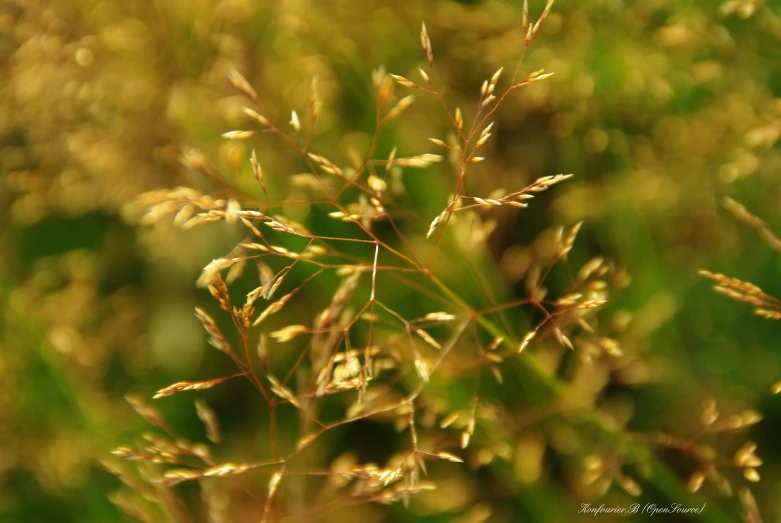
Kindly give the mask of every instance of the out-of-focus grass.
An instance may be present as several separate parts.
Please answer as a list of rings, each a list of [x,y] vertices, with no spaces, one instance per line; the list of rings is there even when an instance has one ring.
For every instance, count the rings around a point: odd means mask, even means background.
[[[97,462],[141,427],[121,398],[131,390],[146,394],[224,363],[207,349],[190,309],[209,300],[191,286],[200,268],[230,244],[219,231],[194,236],[163,228],[137,234],[122,223],[120,207],[142,190],[186,184],[209,185],[177,165],[180,144],[196,145],[207,151],[232,182],[248,186],[245,146],[218,142],[219,134],[243,121],[227,83],[228,69],[238,67],[254,82],[269,115],[282,122],[290,108],[306,106],[310,75],[319,74],[325,102],[322,150],[366,147],[374,124],[370,69],[383,63],[390,71],[412,77],[424,60],[417,45],[418,22],[425,20],[434,43],[438,80],[454,103],[468,109],[482,81],[500,66],[510,67],[519,54],[518,2],[428,3],[344,2],[156,1],[153,8],[112,1],[8,1],[0,10],[2,86],[0,90],[0,224],[2,228],[0,373],[6,391],[0,415],[0,519],[12,521],[113,521],[121,517],[106,496],[118,486]],[[481,271],[496,270],[514,242],[529,242],[544,226],[585,220],[578,257],[604,254],[626,267],[634,281],[610,306],[635,315],[627,340],[656,364],[651,386],[630,388],[635,411],[630,428],[694,431],[691,420],[707,396],[737,408],[756,407],[767,417],[749,435],[759,443],[763,480],[753,488],[767,521],[780,515],[781,456],[777,444],[780,409],[767,390],[781,376],[777,324],[752,316],[748,308],[713,294],[696,270],[704,268],[746,278],[778,296],[779,257],[718,205],[723,195],[733,196],[781,231],[779,168],[781,8],[767,1],[747,17],[722,12],[720,2],[592,1],[558,3],[525,61],[525,72],[543,68],[557,73],[550,81],[514,95],[497,117],[497,136],[484,167],[491,179],[473,181],[475,189],[514,184],[558,171],[576,173],[548,202],[497,228]],[[573,521],[577,500],[547,469],[538,483],[499,495],[505,516],[546,521]],[[427,136],[443,136],[437,102],[421,97],[378,147],[385,156],[395,143],[422,154]],[[263,420],[254,411],[246,389],[210,395],[233,442],[246,444]],[[293,156],[266,141],[257,144],[271,187]],[[170,402],[162,407],[189,435],[201,430],[185,403]],[[443,201],[448,188],[433,189],[422,180],[409,181],[410,199],[432,191]],[[514,471],[480,469],[488,485],[499,486]],[[348,433],[333,442],[334,452],[362,434]],[[402,520],[410,513],[393,508],[387,517]],[[511,270],[503,271],[509,288],[515,284]]]

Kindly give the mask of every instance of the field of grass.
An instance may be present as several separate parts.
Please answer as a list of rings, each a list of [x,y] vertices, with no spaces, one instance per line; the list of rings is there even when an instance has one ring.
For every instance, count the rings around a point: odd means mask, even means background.
[[[781,239],[781,4],[768,0],[558,0],[322,1],[182,0],[7,0],[0,4],[0,379],[0,520],[12,522],[188,522],[376,521],[380,522],[775,521],[781,516],[781,345]]]

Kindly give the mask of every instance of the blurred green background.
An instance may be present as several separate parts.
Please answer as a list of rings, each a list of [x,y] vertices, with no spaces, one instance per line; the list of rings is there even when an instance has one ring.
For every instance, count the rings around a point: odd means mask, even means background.
[[[481,82],[501,66],[511,71],[522,50],[521,1],[346,1],[158,0],[147,2],[80,0],[2,0],[0,6],[0,362],[0,520],[12,522],[100,522],[124,520],[108,496],[121,484],[99,465],[112,448],[130,441],[147,428],[123,399],[130,392],[148,397],[167,384],[232,372],[210,347],[192,312],[193,306],[214,307],[207,292],[193,285],[203,265],[230,249],[237,239],[218,227],[181,232],[166,224],[140,230],[126,222],[123,207],[142,191],[186,185],[210,191],[209,181],[178,163],[182,145],[202,148],[230,183],[246,184],[247,145],[220,139],[220,133],[246,125],[227,72],[240,69],[256,88],[267,116],[284,123],[291,108],[307,107],[311,75],[318,74],[324,101],[317,150],[366,149],[375,119],[371,71],[378,66],[412,79],[426,62],[419,45],[419,23],[425,20],[434,47],[436,79],[447,99],[471,114]],[[644,375],[625,387],[634,409],[632,429],[692,434],[704,399],[716,398],[724,411],[757,408],[765,419],[740,437],[758,442],[762,480],[752,488],[765,521],[781,519],[781,399],[769,394],[771,384],[781,379],[781,324],[753,316],[749,306],[718,296],[696,271],[707,268],[754,282],[770,294],[781,295],[779,255],[719,205],[724,196],[735,198],[781,233],[781,3],[775,1],[667,0],[560,0],[545,23],[521,66],[525,74],[542,68],[557,73],[550,80],[514,93],[497,113],[495,139],[488,143],[479,193],[517,185],[551,173],[575,173],[575,177],[546,193],[524,214],[500,222],[485,251],[509,288],[523,277],[514,267],[538,232],[554,225],[585,221],[574,257],[606,256],[628,271],[633,283],[609,302],[609,312],[631,311],[634,318],[622,341],[647,362]],[[505,489],[491,495],[456,482],[443,495],[464,502],[352,509],[351,516],[371,521],[454,521],[485,504],[497,507],[488,521],[598,521],[576,514],[580,500],[552,464],[531,481],[515,481],[488,467],[460,471]],[[427,136],[444,137],[448,124],[436,101],[422,96],[389,131],[382,153],[396,144],[409,155],[432,151]],[[230,384],[206,393],[235,446],[254,440],[254,425],[261,422],[250,389]],[[272,194],[295,165],[294,154],[265,139],[256,143]],[[171,423],[190,438],[204,439],[188,397],[161,405]],[[393,437],[368,423],[356,432],[333,439],[327,452],[334,457],[354,439]],[[407,189],[432,192],[437,203],[422,214],[430,220],[450,188],[421,184]],[[738,520],[740,512],[736,500],[707,491],[707,499]],[[530,12],[540,14],[545,2],[530,1]]]

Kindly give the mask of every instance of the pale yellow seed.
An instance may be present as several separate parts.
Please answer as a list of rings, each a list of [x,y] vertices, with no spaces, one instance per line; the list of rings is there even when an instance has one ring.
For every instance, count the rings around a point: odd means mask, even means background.
[[[222,134],[223,139],[236,140],[245,140],[250,138],[258,134],[254,131],[235,130],[233,131],[229,131]]]
[[[533,331],[528,332],[524,337],[520,345],[519,344],[518,353],[519,353],[523,352],[528,346],[531,341],[536,335],[537,331],[533,329]]]
[[[690,492],[694,493],[700,490],[704,482],[705,478],[705,474],[699,471],[692,474],[687,484],[687,488]]]
[[[757,470],[753,468],[747,467],[742,470],[743,475],[745,479],[751,482],[757,482],[761,479],[759,474]]]
[[[457,456],[453,454],[443,451],[441,451],[434,454],[438,457],[452,462],[459,463],[463,463],[463,460]]]
[[[291,113],[291,118],[290,123],[296,132],[300,132],[301,130],[301,126],[299,118],[296,111],[294,109]]]

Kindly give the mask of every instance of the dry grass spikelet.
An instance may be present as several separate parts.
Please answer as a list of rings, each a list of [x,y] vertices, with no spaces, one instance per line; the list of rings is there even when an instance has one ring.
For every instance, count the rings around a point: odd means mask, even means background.
[[[573,174],[544,175],[525,185],[491,188],[474,196],[474,179],[491,169],[489,140],[499,131],[497,112],[511,92],[551,77],[543,69],[522,76],[520,62],[512,76],[499,66],[484,82],[468,114],[450,106],[439,86],[430,36],[424,23],[419,38],[429,69],[419,71],[422,84],[378,68],[371,75],[377,98],[376,127],[366,152],[319,150],[312,130],[323,109],[318,78],[311,78],[308,121],[291,109],[289,122],[277,125],[246,78],[232,70],[229,82],[252,103],[241,111],[259,129],[231,130],[222,135],[229,140],[277,140],[301,158],[290,178],[267,180],[254,146],[249,156],[251,175],[264,197],[261,202],[228,183],[196,149],[183,152],[183,162],[219,186],[219,198],[186,188],[146,193],[135,202],[142,222],[150,226],[169,214],[182,229],[222,221],[243,232],[243,240],[205,266],[195,284],[209,290],[232,333],[223,333],[216,320],[201,307],[194,311],[213,345],[239,369],[236,375],[200,381],[180,381],[157,391],[154,398],[213,388],[234,377],[243,377],[262,399],[268,417],[260,457],[215,463],[207,447],[176,440],[160,413],[139,400],[131,401],[140,415],[172,436],[115,450],[116,456],[161,467],[154,481],[163,486],[261,471],[268,475],[266,500],[262,501],[262,520],[278,520],[300,498],[302,511],[321,478],[326,487],[318,495],[326,507],[364,502],[393,503],[437,487],[423,476],[465,461],[474,468],[514,457],[519,448],[534,454],[529,466],[515,465],[521,482],[538,480],[549,453],[584,452],[583,481],[599,492],[614,486],[635,498],[643,493],[639,483],[625,472],[624,454],[644,455],[645,441],[623,429],[628,417],[599,404],[599,394],[636,359],[631,341],[594,319],[616,285],[616,268],[602,257],[591,258],[576,271],[569,265],[583,222],[547,231],[529,250],[534,252],[518,276],[518,296],[481,275],[474,247],[485,245],[507,214],[516,215]],[[383,423],[396,429],[407,445],[388,453],[385,465],[360,464],[350,452],[328,463],[318,452],[332,433],[356,422]],[[405,150],[405,145],[382,151],[383,131],[417,109],[412,100],[428,95],[444,107],[445,139],[428,139],[446,155]],[[780,304],[753,284],[715,273],[703,272],[723,293],[752,304],[760,315],[773,318]],[[500,385],[517,371],[551,401],[516,411],[498,402],[491,376]],[[405,178],[439,176],[450,185],[424,220],[416,209],[406,209]],[[698,491],[717,463],[707,444],[666,437],[655,443],[695,455],[700,466],[689,480],[689,490]],[[761,418],[752,410],[721,418],[714,405],[702,413],[703,435],[746,428]],[[758,480],[756,448],[745,446],[729,462],[749,481]],[[222,440],[215,412],[201,399],[194,406],[211,442]],[[611,445],[612,455],[599,455],[572,425],[583,424]],[[531,21],[524,1],[523,28],[526,47],[554,5],[548,0],[540,17]],[[228,293],[250,278],[257,278],[238,306]],[[560,369],[569,350],[579,378],[571,381]],[[469,294],[459,271],[463,268],[474,276],[478,297]],[[441,391],[454,382],[469,395],[456,401]],[[575,393],[588,389],[589,399],[574,402]],[[560,264],[568,277],[551,282]],[[416,93],[397,97],[397,84]],[[449,451],[448,447],[461,447],[464,458]],[[645,478],[642,462],[635,467]]]

